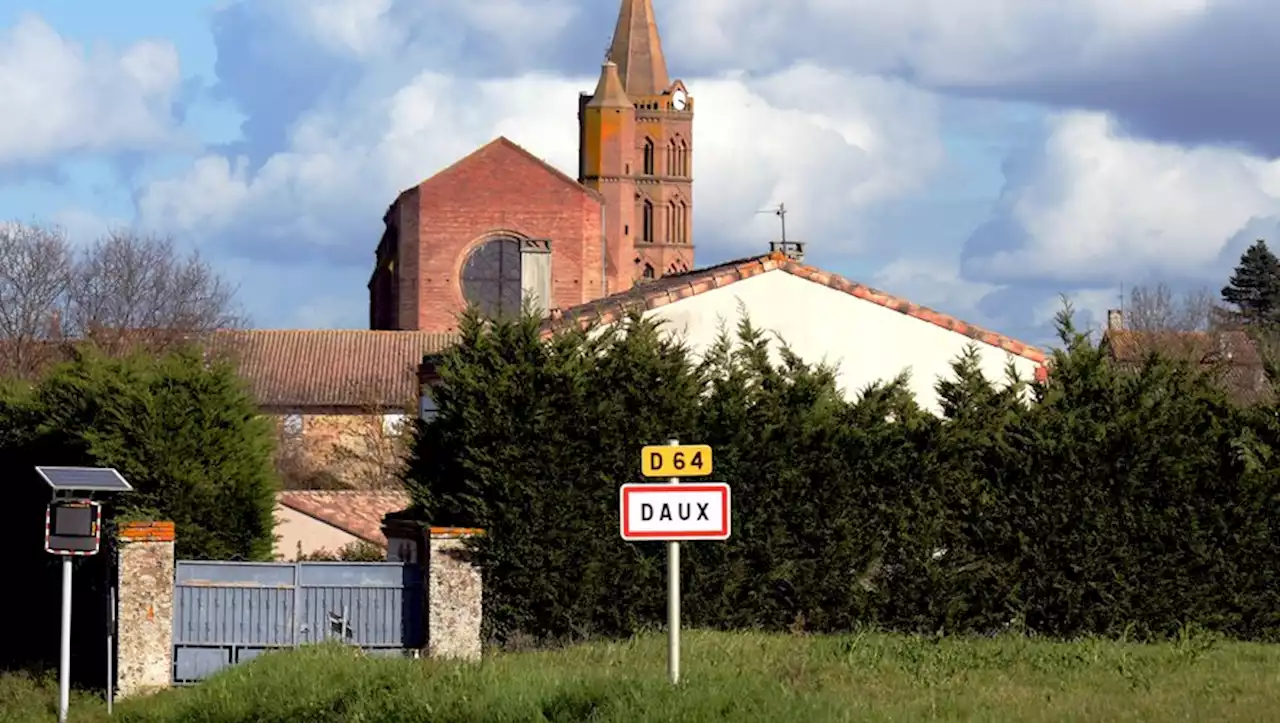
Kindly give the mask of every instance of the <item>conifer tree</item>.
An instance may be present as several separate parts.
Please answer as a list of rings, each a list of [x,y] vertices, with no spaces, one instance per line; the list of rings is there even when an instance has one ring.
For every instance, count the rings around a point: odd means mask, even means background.
[[[1270,326],[1280,319],[1280,261],[1263,240],[1259,239],[1244,252],[1227,285],[1222,290],[1223,299],[1236,307],[1238,319],[1245,324],[1253,326]]]

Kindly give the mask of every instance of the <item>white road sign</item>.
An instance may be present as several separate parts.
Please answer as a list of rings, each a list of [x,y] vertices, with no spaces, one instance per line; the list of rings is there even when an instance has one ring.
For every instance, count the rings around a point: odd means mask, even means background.
[[[623,539],[633,541],[669,541],[724,540],[729,538],[731,533],[731,497],[729,485],[721,483],[686,483],[682,484],[627,484],[622,486],[620,496],[621,535]]]

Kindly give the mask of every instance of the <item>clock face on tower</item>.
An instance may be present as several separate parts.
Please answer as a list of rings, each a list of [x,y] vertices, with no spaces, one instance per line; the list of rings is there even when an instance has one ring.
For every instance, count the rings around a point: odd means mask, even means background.
[[[677,88],[672,95],[672,107],[678,111],[684,111],[687,105],[687,96],[684,90]]]

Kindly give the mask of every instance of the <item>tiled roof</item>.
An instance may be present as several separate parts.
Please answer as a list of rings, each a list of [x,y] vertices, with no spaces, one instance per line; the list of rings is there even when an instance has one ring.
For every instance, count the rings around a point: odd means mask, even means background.
[[[333,330],[219,330],[206,335],[205,348],[213,353],[228,355],[237,365],[239,373],[249,384],[251,393],[260,406],[273,408],[356,407],[404,408],[418,397],[417,370],[425,354],[439,353],[457,340],[455,334],[406,331]],[[72,359],[72,351],[82,340],[70,339],[32,343],[26,352],[38,361],[29,363],[38,373],[53,363]],[[0,341],[0,374],[8,368],[7,347]],[[137,333],[130,333],[129,339],[141,338]]]
[[[1244,331],[1200,332],[1112,330],[1106,333],[1112,357],[1117,361],[1140,362],[1150,353],[1157,352],[1170,357],[1199,364],[1221,361],[1240,366],[1262,366],[1262,360],[1252,339]]]
[[[163,351],[186,343],[196,336],[197,332],[182,332],[143,328],[120,329],[103,328],[95,330],[89,337],[56,337],[26,340],[23,344],[10,339],[0,340],[0,376],[16,371],[30,375],[44,374],[53,365],[74,359],[76,348],[91,344],[111,355],[118,355],[127,351]]]
[[[418,395],[417,370],[425,354],[440,352],[457,339],[453,334],[405,331],[330,330],[248,330],[215,332],[210,350],[230,355],[260,406],[274,408],[354,407],[401,408],[415,403]]]
[[[1244,331],[1199,332],[1111,330],[1106,332],[1105,337],[1111,358],[1125,368],[1137,368],[1149,354],[1155,352],[1167,357],[1193,363],[1213,370],[1232,399],[1244,403],[1271,402],[1274,398],[1274,391],[1266,375],[1262,357],[1254,341]]]
[[[330,525],[369,542],[384,546],[388,543],[381,530],[384,515],[403,509],[410,503],[410,494],[400,491],[284,491],[277,494],[277,501],[282,505]]]
[[[932,324],[1042,364],[1048,359],[1044,352],[1030,345],[967,323],[955,318],[834,274],[794,261],[779,253],[742,259],[677,275],[666,276],[623,292],[554,313],[544,327],[548,332],[576,324],[609,323],[620,319],[633,310],[651,310],[767,272],[782,271]]]

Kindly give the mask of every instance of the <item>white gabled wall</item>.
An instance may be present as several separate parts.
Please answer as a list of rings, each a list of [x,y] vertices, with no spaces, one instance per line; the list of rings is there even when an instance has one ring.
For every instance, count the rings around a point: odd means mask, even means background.
[[[780,270],[773,270],[648,311],[646,316],[666,320],[667,329],[684,337],[696,354],[713,345],[724,323],[733,335],[742,309],[758,328],[779,334],[800,357],[810,362],[826,361],[837,366],[842,393],[851,398],[871,382],[890,380],[906,368],[910,371],[910,387],[922,407],[940,413],[934,388],[939,377],[951,377],[950,365],[970,343],[978,347],[983,372],[991,379],[1003,382],[1008,361],[1012,359],[1024,380],[1034,379],[1036,362],[918,319]]]

